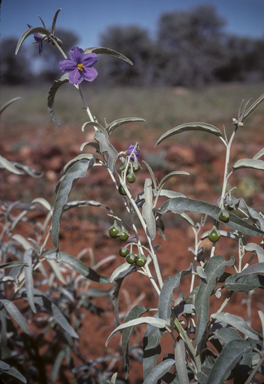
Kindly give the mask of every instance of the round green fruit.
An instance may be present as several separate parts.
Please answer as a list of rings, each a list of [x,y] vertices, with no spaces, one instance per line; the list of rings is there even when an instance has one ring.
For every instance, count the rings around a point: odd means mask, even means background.
[[[109,228],[109,233],[110,237],[115,238],[117,238],[119,234],[120,230],[121,229],[115,226],[113,226]]]
[[[141,254],[139,254],[136,259],[136,265],[140,267],[143,267],[146,263],[147,259],[145,255]]]
[[[134,163],[133,166],[133,171],[135,172],[139,172],[141,168],[139,164],[140,163]]]
[[[119,239],[123,241],[126,241],[129,237],[129,236],[128,232],[124,231],[121,231],[119,234]]]
[[[119,249],[119,254],[121,257],[125,257],[129,254],[129,250],[125,247],[123,247]]]
[[[223,222],[227,223],[229,220],[229,215],[228,211],[224,210],[226,209],[221,209],[219,216],[219,220],[221,220]]]
[[[123,189],[122,185],[119,186],[119,191],[120,195],[125,196],[126,196],[126,192],[124,188]]]
[[[211,242],[217,242],[220,238],[220,236],[218,232],[214,229],[210,232],[210,233],[208,237]]]
[[[126,259],[127,263],[132,264],[134,264],[136,262],[137,256],[131,252],[126,256]]]
[[[127,181],[130,183],[134,183],[136,181],[136,177],[134,173],[129,173],[126,177]]]

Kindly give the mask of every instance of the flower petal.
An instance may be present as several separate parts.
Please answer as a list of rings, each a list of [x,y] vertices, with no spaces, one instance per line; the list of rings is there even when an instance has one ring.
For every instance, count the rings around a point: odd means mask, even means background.
[[[79,84],[83,81],[83,77],[80,71],[76,68],[76,69],[70,72],[69,77],[69,82],[72,84]]]
[[[82,49],[78,47],[75,47],[71,49],[69,53],[69,58],[73,61],[78,64],[81,63],[85,55],[83,50]]]
[[[69,72],[74,71],[77,67],[77,66],[76,62],[73,61],[69,59],[65,59],[65,60],[60,61],[60,70],[65,73],[65,72]]]
[[[97,55],[94,53],[88,53],[86,54],[85,54],[83,59],[82,60],[82,64],[86,67],[90,67],[96,63],[97,61]]]
[[[94,80],[97,77],[98,73],[96,69],[92,67],[90,68],[85,67],[83,71],[82,70],[82,75],[83,79],[90,82]]]

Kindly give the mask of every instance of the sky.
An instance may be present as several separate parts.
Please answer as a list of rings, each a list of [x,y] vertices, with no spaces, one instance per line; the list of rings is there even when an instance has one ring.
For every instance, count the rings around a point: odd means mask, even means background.
[[[47,27],[51,26],[53,17],[57,9],[62,8],[57,19],[57,27],[66,28],[75,32],[80,38],[79,46],[83,48],[99,45],[99,36],[106,31],[108,26],[119,25],[136,25],[149,31],[151,36],[155,38],[156,29],[158,24],[158,19],[162,13],[171,12],[179,10],[188,10],[200,4],[210,4],[215,6],[218,15],[226,20],[225,32],[235,35],[264,38],[264,0],[154,0],[46,0],[42,1],[30,0],[2,0],[0,28],[1,39],[11,36],[19,37],[27,28],[27,24],[34,26],[41,26],[41,23],[37,15],[40,15]]]

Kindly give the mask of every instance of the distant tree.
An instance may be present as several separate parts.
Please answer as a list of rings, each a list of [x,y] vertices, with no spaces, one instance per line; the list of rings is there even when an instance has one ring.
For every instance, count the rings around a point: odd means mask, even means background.
[[[51,82],[61,77],[62,73],[59,68],[59,62],[64,59],[62,55],[56,47],[51,44],[53,43],[49,43],[43,42],[43,51],[41,55],[41,66],[39,72],[39,79],[45,81]],[[56,35],[63,43],[62,47],[65,53],[68,55],[70,49],[78,44],[79,38],[74,32],[64,29],[56,28]],[[38,49],[34,44],[32,47],[34,56],[37,57],[39,56]]]
[[[223,62],[225,58],[223,53],[222,38],[222,29],[225,23],[224,20],[217,15],[214,7],[210,5],[200,5],[187,12],[176,12],[163,14],[160,18],[158,28],[158,42],[163,51],[163,72],[164,82],[171,85],[202,85],[213,80],[214,72]]]
[[[30,57],[28,53],[27,49],[21,50],[17,56],[15,56],[15,51],[17,43],[17,38],[13,37],[8,37],[10,38],[3,39],[0,46],[1,60],[1,80],[2,84],[17,85],[25,83],[30,81],[31,69]]]
[[[111,26],[100,37],[100,45],[102,46],[111,48],[125,55],[135,64],[132,66],[121,60],[110,57],[100,58],[99,66],[101,66],[100,78],[105,84],[134,85],[147,85],[152,83],[155,70],[154,66],[155,44],[150,38],[147,30],[134,26]]]

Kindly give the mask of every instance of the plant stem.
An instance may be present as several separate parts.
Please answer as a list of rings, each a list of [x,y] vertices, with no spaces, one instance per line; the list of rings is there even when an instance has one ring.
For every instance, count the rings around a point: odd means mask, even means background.
[[[255,367],[246,381],[245,384],[250,384],[251,381],[254,377],[258,370],[262,364],[264,360],[264,355],[259,351],[258,351],[261,357],[259,361]]]
[[[94,119],[92,114],[88,106],[84,96],[81,88],[81,84],[79,84],[78,89],[82,99],[84,105],[89,118],[90,118],[90,121],[94,122]],[[94,126],[95,130],[97,130],[96,126],[95,128]]]

